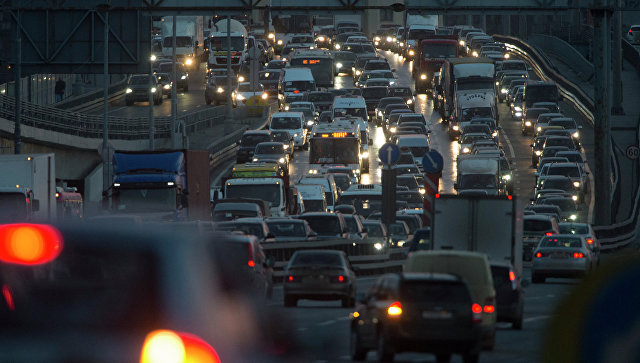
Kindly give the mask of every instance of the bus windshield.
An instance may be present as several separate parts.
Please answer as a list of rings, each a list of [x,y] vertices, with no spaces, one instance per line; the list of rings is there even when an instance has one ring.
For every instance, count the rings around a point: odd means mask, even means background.
[[[228,43],[226,37],[216,37],[211,40],[210,45],[210,49],[214,51],[224,51],[228,50]],[[245,42],[244,37],[232,37],[230,42],[232,51],[240,51],[244,50],[245,46]]]
[[[354,138],[312,138],[309,159],[309,164],[359,164],[359,141]]]

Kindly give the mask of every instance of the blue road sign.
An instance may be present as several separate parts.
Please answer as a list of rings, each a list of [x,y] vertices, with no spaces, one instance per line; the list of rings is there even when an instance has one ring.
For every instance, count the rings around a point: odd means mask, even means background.
[[[438,151],[434,150],[429,150],[431,151],[427,152],[423,158],[423,167],[426,173],[432,174],[436,174],[441,172],[443,167],[443,157]]]
[[[399,158],[400,152],[399,148],[394,144],[386,143],[380,147],[378,154],[379,157],[382,162],[387,165],[392,165],[396,163]]]

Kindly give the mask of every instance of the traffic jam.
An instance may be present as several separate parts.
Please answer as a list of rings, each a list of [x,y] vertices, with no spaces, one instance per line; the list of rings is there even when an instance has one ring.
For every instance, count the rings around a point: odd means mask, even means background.
[[[338,353],[339,361],[391,360],[407,351],[442,363],[461,358],[465,362],[487,361],[482,356],[500,348],[499,335],[525,329],[525,289],[560,278],[581,279],[600,265],[600,247],[588,219],[592,185],[583,147],[581,121],[561,110],[562,97],[555,82],[542,78],[509,46],[474,26],[441,26],[429,16],[409,15],[406,26],[388,25],[366,35],[359,22],[344,20],[303,34],[253,34],[238,21],[220,26],[205,38],[207,79],[204,95],[207,106],[232,102],[233,108],[271,104],[271,111],[262,128],[245,130],[238,142],[233,164],[212,172],[219,182],[211,185],[208,151],[188,150],[113,153],[113,179],[102,203],[114,212],[85,219],[83,224],[37,224],[18,219],[16,223],[0,225],[0,362],[293,362],[314,361],[295,319],[332,306],[347,340]],[[147,76],[132,77],[126,92],[126,105],[149,100]],[[46,207],[33,193],[23,197],[1,193],[26,215]],[[82,218],[73,189],[57,188],[57,195],[65,204],[57,211]],[[250,47],[260,48],[259,71],[252,72],[245,54]],[[157,105],[171,85],[151,96]],[[167,68],[154,75],[159,83]],[[260,82],[249,79],[255,72]]]

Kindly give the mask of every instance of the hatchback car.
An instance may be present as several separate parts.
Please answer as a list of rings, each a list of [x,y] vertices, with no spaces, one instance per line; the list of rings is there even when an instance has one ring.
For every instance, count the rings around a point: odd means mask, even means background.
[[[346,254],[342,251],[316,250],[299,250],[292,255],[285,269],[285,277],[283,289],[284,293],[284,307],[295,307],[300,299],[325,300],[341,300],[342,307],[351,307],[355,305],[355,297],[357,285],[356,274]]]

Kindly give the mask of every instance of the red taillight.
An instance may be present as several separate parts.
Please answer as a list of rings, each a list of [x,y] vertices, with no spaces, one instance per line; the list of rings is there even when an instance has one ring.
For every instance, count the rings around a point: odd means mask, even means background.
[[[542,257],[542,253],[538,252],[537,252],[535,256],[537,258],[541,258]]]
[[[493,313],[495,311],[495,307],[492,305],[485,305],[483,309],[484,313]]]
[[[440,198],[440,194],[438,193],[436,193],[435,196],[435,198]]]
[[[296,94],[300,93],[300,91],[298,90],[294,90],[293,93]]]
[[[482,313],[482,309],[483,310],[480,304],[474,303],[472,306],[472,311],[474,314],[478,314]]]
[[[292,276],[288,276],[288,280],[289,282],[293,282],[294,281],[294,277]]]
[[[251,267],[255,267],[255,262],[253,260],[249,260],[248,262],[248,266]]]
[[[515,281],[515,273],[512,271],[509,272],[509,277],[510,281]]]
[[[507,200],[511,200],[514,198],[510,195],[509,194],[507,198],[509,199]]]
[[[581,252],[574,252],[573,257],[576,258],[583,258],[584,256],[585,255]]]
[[[593,244],[593,239],[589,238],[587,240],[586,238],[586,243],[589,244]]]
[[[396,301],[397,302],[394,302],[388,307],[387,312],[389,316],[398,316],[402,314],[402,307],[400,302]]]
[[[347,279],[346,277],[342,275],[337,275],[339,276],[334,276],[330,278],[331,282],[336,283],[342,283],[347,281]]]
[[[0,226],[0,261],[8,263],[27,265],[35,265],[47,263],[55,259],[61,252],[63,245],[62,237],[59,231],[55,228],[49,225],[27,224],[8,224]]]
[[[15,306],[12,293],[8,285],[3,285],[2,288],[2,294],[9,309],[10,310],[15,310]]]
[[[546,231],[545,236],[550,236],[554,234],[553,232],[547,232]]]
[[[301,279],[301,277],[297,276],[289,275],[287,278],[287,282],[299,282]]]
[[[248,266],[251,267],[255,267],[253,248],[253,247],[251,243],[248,243]]]
[[[181,333],[168,330],[157,330],[148,334],[144,343],[139,363],[181,362],[216,363],[220,362],[219,356],[213,347],[200,338],[194,335],[186,333]]]

